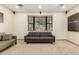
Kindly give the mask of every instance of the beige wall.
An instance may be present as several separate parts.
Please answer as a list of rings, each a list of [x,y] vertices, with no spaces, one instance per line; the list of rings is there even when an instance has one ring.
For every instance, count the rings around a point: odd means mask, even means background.
[[[14,23],[15,21],[14,26],[14,34],[17,35],[18,40],[19,39],[23,39],[24,38],[24,34],[25,36],[28,32],[27,29],[28,31],[28,27],[27,14],[25,13],[17,13],[16,12],[15,17],[14,21],[15,19]]]
[[[0,23],[0,32],[11,33],[13,33],[13,22],[14,18],[13,20],[14,16],[12,12],[11,10],[10,12],[10,10],[6,8],[1,5],[0,6],[0,13],[1,11],[4,15],[4,23]]]
[[[55,35],[57,40],[58,39],[66,39],[67,38],[66,34],[67,36],[67,25],[66,14],[64,13],[54,13],[53,16],[53,32]]]
[[[65,13],[43,13],[41,16],[46,15],[52,15],[53,17],[53,28],[52,35],[53,33],[56,37],[56,39],[66,39],[67,27],[67,26],[66,22],[67,24],[66,15]],[[36,15],[40,16],[40,15],[39,13],[16,13],[15,16],[15,23],[14,28],[15,26],[14,30],[15,29],[14,33],[18,36],[18,39],[23,39],[24,38],[24,34],[25,36],[28,32],[28,20],[27,22],[28,18],[27,19],[28,15]]]
[[[68,40],[69,40],[78,44],[79,44],[79,32],[74,32],[68,31]],[[69,16],[79,12],[79,6],[78,6],[74,8],[68,12],[67,16]]]

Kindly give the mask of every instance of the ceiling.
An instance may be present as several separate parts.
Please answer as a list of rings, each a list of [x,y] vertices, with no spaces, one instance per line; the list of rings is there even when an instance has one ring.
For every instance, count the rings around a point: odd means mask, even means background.
[[[50,12],[50,13],[53,12],[64,12],[69,10],[75,7],[77,4],[64,4],[65,8],[60,7],[60,4],[22,4],[24,6],[17,8],[16,9],[17,4],[4,4],[2,5],[8,8],[13,11],[18,12],[23,12],[32,13],[36,13],[40,11],[47,13]],[[39,5],[43,8],[40,9],[38,7]]]

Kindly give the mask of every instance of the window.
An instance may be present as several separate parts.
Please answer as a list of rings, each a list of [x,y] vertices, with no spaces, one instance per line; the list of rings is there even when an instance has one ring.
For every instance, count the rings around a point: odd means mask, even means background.
[[[52,25],[53,20],[52,22],[52,16],[28,16],[28,30],[31,31],[52,31],[52,27],[53,23]]]

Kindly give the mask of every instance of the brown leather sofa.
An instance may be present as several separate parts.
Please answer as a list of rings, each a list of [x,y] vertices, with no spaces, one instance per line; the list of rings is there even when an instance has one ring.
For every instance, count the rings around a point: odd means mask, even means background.
[[[55,36],[50,33],[52,32],[29,32],[27,36],[26,34],[24,37],[24,41],[28,43],[51,43],[55,42]]]

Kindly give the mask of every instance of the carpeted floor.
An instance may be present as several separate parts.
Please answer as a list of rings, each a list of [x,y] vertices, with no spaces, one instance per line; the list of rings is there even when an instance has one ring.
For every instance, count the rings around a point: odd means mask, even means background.
[[[18,40],[18,41],[17,45],[15,45],[11,47],[0,53],[2,55],[30,55],[28,54],[34,55],[32,54],[37,55],[72,55],[79,54],[79,46],[77,45],[75,45],[67,41],[57,41],[53,44],[39,44],[41,43],[35,44],[27,44],[22,40]]]

